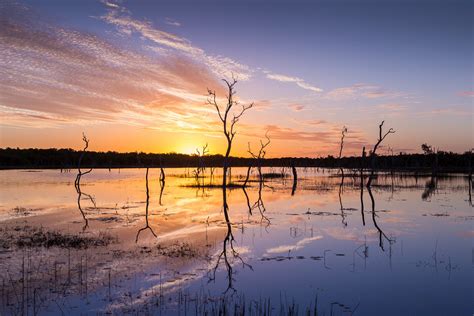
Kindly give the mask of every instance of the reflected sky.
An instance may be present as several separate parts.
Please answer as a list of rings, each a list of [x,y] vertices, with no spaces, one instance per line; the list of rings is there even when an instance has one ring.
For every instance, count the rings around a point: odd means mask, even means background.
[[[92,311],[123,310],[133,305],[142,306],[153,297],[152,293],[198,293],[204,291],[214,296],[229,295],[229,277],[235,298],[244,293],[247,299],[269,298],[276,303],[283,297],[304,307],[312,304],[317,296],[319,311],[340,315],[354,310],[363,315],[385,315],[415,314],[434,315],[471,313],[472,307],[472,208],[469,203],[467,176],[451,175],[432,180],[430,176],[408,176],[380,174],[371,189],[375,204],[373,213],[369,193],[364,189],[364,204],[365,226],[361,214],[359,175],[346,171],[341,196],[339,171],[298,169],[298,186],[293,196],[291,170],[284,170],[286,177],[267,178],[259,195],[260,186],[255,170],[244,193],[241,187],[231,186],[226,191],[230,224],[226,223],[222,198],[222,189],[198,186],[190,169],[166,169],[166,184],[161,186],[159,169],[149,169],[146,184],[147,169],[110,170],[95,170],[81,178],[81,192],[91,196],[96,205],[86,196],[81,198],[81,207],[89,222],[84,232],[84,219],[77,205],[78,194],[74,185],[75,173],[56,170],[27,171],[1,171],[0,183],[1,191],[0,226],[4,229],[18,225],[40,226],[51,229],[89,235],[105,230],[118,238],[118,242],[106,249],[111,253],[120,251],[120,256],[107,255],[105,250],[89,249],[89,266],[102,272],[104,263],[113,271],[113,287],[107,295],[107,272],[95,275],[96,285],[91,280],[88,310]],[[228,265],[217,261],[231,227],[235,254],[230,253]],[[235,184],[243,182],[247,170],[233,168],[231,181]],[[199,179],[200,183],[221,183],[220,170],[215,170],[213,178]],[[85,297],[77,294],[66,299],[81,305]],[[250,214],[246,195],[252,205],[264,204],[263,213],[256,206]],[[56,255],[62,250],[44,249],[44,257]],[[7,251],[9,265],[15,266],[15,258]],[[282,173],[281,169],[264,169],[264,173]],[[122,299],[125,291],[134,292],[129,300]],[[148,224],[156,236],[149,229],[143,230],[137,239],[137,232]],[[175,306],[166,312],[178,312]],[[110,300],[99,299],[110,294]]]

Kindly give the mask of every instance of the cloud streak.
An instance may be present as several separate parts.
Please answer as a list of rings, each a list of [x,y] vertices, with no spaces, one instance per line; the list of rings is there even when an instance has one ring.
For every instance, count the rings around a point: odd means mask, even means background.
[[[358,99],[362,98],[369,99],[399,97],[404,95],[399,92],[395,92],[387,90],[377,85],[373,85],[360,83],[349,86],[333,89],[324,95],[324,98],[337,101],[341,100]]]
[[[118,8],[107,6],[108,12],[100,17],[101,20],[116,27],[118,31],[124,35],[130,36],[136,33],[141,37],[151,42],[155,45],[162,49],[169,49],[173,50],[208,66],[211,71],[218,77],[224,76],[229,78],[233,75],[240,80],[249,80],[252,75],[251,69],[246,65],[240,63],[228,57],[217,55],[212,55],[208,54],[202,49],[192,44],[191,41],[185,38],[159,29],[155,27],[149,22],[137,20],[131,17],[128,13]],[[181,25],[177,22],[169,19],[165,23],[177,26]]]
[[[165,129],[176,124],[177,119],[182,120],[182,124],[189,129],[209,123],[206,115],[212,111],[204,106],[206,87],[211,86],[219,90],[221,84],[206,66],[184,55],[172,55],[165,58],[128,50],[112,44],[94,35],[48,24],[37,18],[28,10],[13,4],[5,8],[6,13],[0,22],[0,49],[2,53],[0,60],[0,112],[9,119],[7,124],[22,127],[45,127],[32,121],[48,122],[48,126],[89,122],[110,122]],[[173,41],[173,37],[165,37],[165,40]],[[181,45],[186,46],[186,42],[182,40]]]
[[[297,77],[293,77],[281,74],[277,74],[269,72],[266,72],[266,78],[269,79],[281,82],[290,83],[294,83],[301,88],[305,89],[310,91],[319,93],[323,91],[320,87],[316,87],[307,83],[302,79]]]

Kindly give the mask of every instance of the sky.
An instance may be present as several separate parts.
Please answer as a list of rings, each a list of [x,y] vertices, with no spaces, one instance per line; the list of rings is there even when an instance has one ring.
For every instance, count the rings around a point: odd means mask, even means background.
[[[347,127],[343,156],[360,155],[363,145],[370,149],[377,140],[379,123],[383,120],[385,129],[392,128],[397,132],[388,136],[380,153],[421,152],[421,143],[427,143],[441,150],[464,152],[474,147],[473,110],[474,90],[473,85],[474,5],[472,1],[265,1],[261,0],[245,1],[148,1],[140,0],[22,1],[0,0],[0,147],[81,149],[83,131],[90,140],[90,151],[126,151],[195,153],[196,149],[208,144],[210,154],[224,153],[226,145],[221,123],[214,107],[207,103],[207,89],[215,90],[220,106],[225,107],[226,89],[222,79],[236,78],[237,112],[241,105],[254,104],[242,117],[236,126],[237,133],[231,154],[235,156],[249,156],[248,150],[257,151],[266,133],[271,140],[266,157],[315,157],[338,154],[342,127]]]

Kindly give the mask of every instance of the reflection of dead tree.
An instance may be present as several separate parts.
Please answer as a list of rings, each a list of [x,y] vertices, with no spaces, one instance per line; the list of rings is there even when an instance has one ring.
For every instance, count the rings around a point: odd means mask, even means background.
[[[366,157],[365,145],[362,151],[362,155],[360,173],[360,196],[361,210],[361,214],[362,218],[363,226],[365,226],[364,202],[363,198],[364,192],[364,169]]]
[[[225,186],[227,180],[228,158],[230,154],[233,140],[236,134],[235,126],[245,112],[253,106],[253,103],[246,105],[242,105],[239,111],[235,113],[231,113],[234,106],[240,104],[234,99],[235,93],[236,95],[235,87],[237,80],[233,77],[231,82],[223,78],[223,80],[227,86],[228,92],[226,97],[227,103],[225,109],[221,110],[221,108],[217,102],[216,92],[212,90],[208,89],[208,96],[207,103],[214,106],[223,125],[223,132],[226,138],[227,142],[227,147],[224,158],[223,179],[223,186]],[[232,118],[228,117],[232,114]]]
[[[75,180],[75,188],[78,195],[77,202],[79,211],[80,211],[85,223],[84,227],[83,225],[83,230],[85,230],[88,226],[88,220],[86,217],[85,213],[82,208],[81,203],[82,195],[86,196],[91,202],[94,206],[96,209],[96,205],[95,201],[91,195],[82,192],[81,189],[80,185],[81,177],[86,174],[90,173],[92,170],[92,168],[88,170],[83,172],[81,169],[81,164],[89,144],[89,140],[83,132],[83,140],[85,144],[78,161],[78,173]]]
[[[88,220],[83,209],[81,205],[82,195],[86,196],[91,202],[93,204],[94,208],[96,208],[96,204],[94,198],[90,195],[82,192],[81,189],[80,184],[81,176],[79,176],[76,180],[75,185],[76,191],[78,195],[77,199],[77,203],[79,211],[80,211],[85,223],[83,227],[83,232],[88,226]]]
[[[252,208],[250,204],[250,200],[245,186],[242,186],[242,189],[244,193],[245,199],[246,197],[246,202],[249,212],[250,215],[254,215],[252,213]]]
[[[160,184],[160,190],[159,203],[162,207],[162,199],[163,193],[165,186],[165,175],[164,170],[161,166],[160,171],[160,176],[159,180]]]
[[[248,167],[246,175],[246,177],[242,186],[245,188],[246,187],[249,180],[250,175],[252,166],[252,161]]]
[[[241,257],[234,247],[234,242],[235,240],[232,231],[232,226],[229,215],[229,209],[227,201],[226,192],[226,187],[224,184],[223,189],[223,207],[224,217],[227,229],[227,232],[223,241],[223,249],[217,257],[217,260],[209,278],[209,282],[214,281],[216,276],[216,272],[222,260],[227,271],[227,276],[228,284],[227,289],[223,292],[226,293],[230,290],[236,291],[233,285],[234,280],[233,273],[234,275],[232,264],[229,260],[230,259],[234,260],[238,259],[242,263],[243,267],[248,267],[253,270],[252,266],[246,263]]]
[[[426,183],[425,185],[425,189],[421,196],[423,201],[427,201],[436,190],[437,188],[437,180],[436,176],[432,176]]]
[[[384,251],[383,238],[385,238],[389,243],[390,246],[394,241],[387,236],[378,225],[376,220],[375,201],[370,186],[367,186],[367,190],[369,194],[371,200],[372,208],[372,217],[374,225],[378,231],[379,233],[379,244],[380,248]]]
[[[468,166],[469,170],[468,179],[468,198],[469,204],[472,208],[473,205],[472,200],[472,188],[473,184],[472,169],[472,157],[473,149],[471,149],[468,153]]]
[[[371,160],[371,172],[367,183],[367,187],[369,187],[370,186],[374,176],[375,171],[376,155],[376,151],[379,146],[386,137],[390,134],[395,133],[395,131],[391,127],[384,135],[383,132],[383,126],[384,122],[383,120],[379,126],[379,137],[370,154]]]
[[[341,179],[339,187],[339,192],[338,192],[342,222],[343,226],[347,226],[346,218],[347,216],[344,211],[344,208],[342,202],[342,194],[344,183],[345,176],[344,174],[344,170],[341,164],[341,160],[344,143],[344,139],[347,132],[348,131],[346,126],[345,125],[342,129],[341,134],[341,138],[339,154],[338,159],[340,165]]]
[[[258,153],[253,153],[250,147],[250,142],[248,145],[248,151],[253,158],[257,161],[256,165],[259,176],[259,183],[258,198],[252,207],[252,209],[258,209],[262,218],[262,222],[264,219],[267,223],[267,226],[270,225],[270,220],[264,214],[266,210],[262,198],[262,192],[264,185],[264,176],[262,172],[262,159],[264,159],[266,152],[265,148],[270,144],[270,139],[266,132],[265,136],[267,140],[265,143],[261,140],[260,143],[260,149]]]
[[[149,229],[155,238],[157,238],[157,236],[151,227],[150,227],[148,218],[149,212],[148,214],[149,206],[149,195],[148,176],[149,168],[147,168],[146,171],[146,203],[145,222],[146,226],[138,230],[136,237],[136,244],[138,241],[138,239],[141,232],[147,229]]]
[[[472,200],[472,177],[471,175],[468,179],[468,198],[469,204],[472,208],[473,205]]]
[[[261,216],[261,222],[265,221],[267,223],[266,227],[268,227],[271,223],[269,219],[265,214],[266,210],[262,197],[263,182],[261,180],[259,183],[258,197],[257,201],[253,204],[252,209],[258,209]]]
[[[295,194],[297,186],[297,179],[298,179],[297,175],[297,171],[293,161],[291,168],[292,167],[293,180],[292,191],[291,195],[293,196]]]

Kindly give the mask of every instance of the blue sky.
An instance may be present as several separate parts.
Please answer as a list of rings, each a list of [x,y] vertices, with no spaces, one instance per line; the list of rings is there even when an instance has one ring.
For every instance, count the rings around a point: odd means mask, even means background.
[[[473,4],[469,1],[275,1],[32,1],[6,2],[1,24],[24,26],[21,36],[5,27],[0,33],[4,39],[2,46],[8,53],[0,59],[7,66],[0,81],[0,109],[9,119],[1,122],[1,146],[28,147],[70,147],[80,143],[80,131],[85,130],[96,142],[97,150],[191,151],[202,143],[210,143],[211,152],[220,152],[223,144],[216,115],[205,103],[206,87],[220,87],[220,79],[234,73],[239,79],[238,92],[243,102],[255,101],[256,107],[242,120],[235,154],[245,155],[248,142],[256,143],[268,131],[273,140],[269,155],[319,156],[336,153],[340,129],[345,125],[350,129],[346,155],[358,153],[363,145],[370,146],[375,140],[378,123],[383,120],[398,131],[386,143],[397,151],[419,151],[421,143],[427,142],[441,149],[461,152],[473,147],[472,103],[473,93]],[[110,143],[110,137],[121,131],[125,133],[126,141],[118,145]],[[94,61],[101,58],[110,63],[105,69],[94,68]],[[122,78],[113,79],[115,71],[120,71]],[[48,81],[38,79],[40,74],[48,77]],[[34,43],[39,37],[45,37],[41,43]],[[176,142],[169,142],[169,136],[175,137]]]

